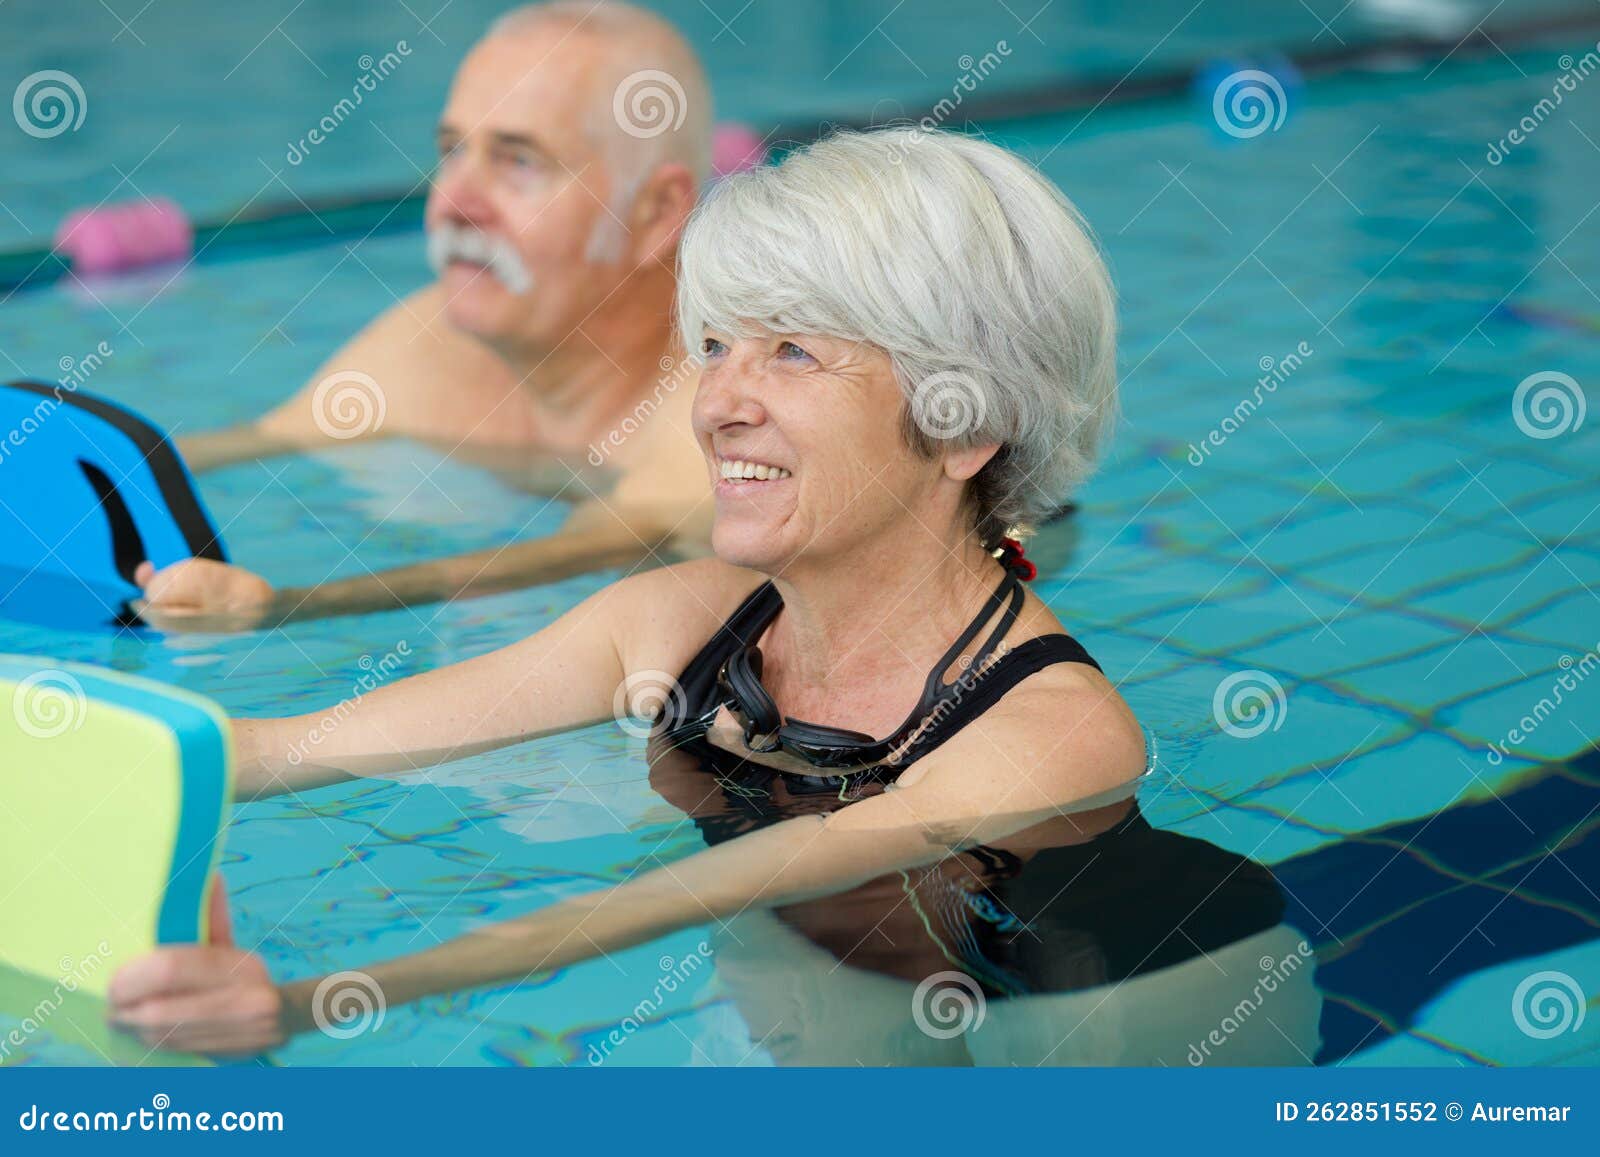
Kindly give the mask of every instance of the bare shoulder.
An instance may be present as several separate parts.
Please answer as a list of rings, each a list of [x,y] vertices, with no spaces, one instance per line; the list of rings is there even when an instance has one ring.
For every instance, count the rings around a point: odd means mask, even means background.
[[[635,574],[614,584],[606,612],[614,624],[614,635],[628,672],[648,670],[680,671],[751,592],[765,581],[764,575],[712,559],[700,559]]]
[[[457,397],[462,389],[484,387],[503,390],[510,380],[510,370],[493,353],[453,327],[446,318],[442,290],[432,284],[400,300],[371,321],[322,364],[294,397],[265,416],[258,425],[266,432],[289,437],[314,437],[318,433],[349,441],[350,433],[327,434],[330,423],[338,429],[342,414],[357,414],[366,427],[356,436],[417,435],[430,431],[442,397]],[[343,391],[345,410],[335,407],[333,393]],[[360,407],[348,405],[362,394]]]
[[[972,768],[981,766],[987,790],[1006,792],[1016,803],[1028,798],[1034,806],[1060,807],[1129,782],[1146,770],[1145,735],[1135,716],[1111,682],[1094,667],[1079,663],[1057,663],[1030,674],[917,768],[929,779],[948,766],[951,778],[972,782]]]

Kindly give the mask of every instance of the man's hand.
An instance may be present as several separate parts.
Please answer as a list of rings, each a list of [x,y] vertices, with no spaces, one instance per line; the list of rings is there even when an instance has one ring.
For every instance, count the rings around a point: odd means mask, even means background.
[[[187,559],[157,571],[151,562],[143,562],[133,576],[146,595],[133,608],[146,622],[163,630],[251,630],[269,615],[276,593],[270,583],[244,568],[206,559]]]

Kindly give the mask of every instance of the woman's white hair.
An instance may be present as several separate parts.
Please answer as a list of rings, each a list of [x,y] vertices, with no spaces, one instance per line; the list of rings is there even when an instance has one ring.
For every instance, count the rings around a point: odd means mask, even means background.
[[[687,349],[698,350],[706,328],[736,336],[761,329],[790,334],[811,334],[867,343],[888,353],[907,398],[906,434],[913,449],[932,456],[944,445],[1002,447],[969,487],[977,533],[986,547],[1051,515],[1089,473],[1116,415],[1115,300],[1108,272],[1086,224],[1070,200],[1019,156],[976,137],[915,127],[834,134],[769,166],[741,173],[718,184],[691,217],[681,251],[677,317]]]

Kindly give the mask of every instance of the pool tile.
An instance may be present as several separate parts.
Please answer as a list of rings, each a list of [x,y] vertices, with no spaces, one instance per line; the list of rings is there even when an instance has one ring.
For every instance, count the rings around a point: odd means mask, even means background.
[[[1480,693],[1518,676],[1516,668],[1531,673],[1554,667],[1562,653],[1553,647],[1491,638],[1478,634],[1420,655],[1390,663],[1381,663],[1339,675],[1337,683],[1367,697],[1407,705],[1426,712],[1428,705],[1451,702]]]
[[[1576,1023],[1578,1007],[1600,1004],[1600,942],[1487,968],[1458,981],[1421,1010],[1413,1023],[1416,1033],[1450,1040],[1501,1065],[1534,1065],[1559,1063],[1562,1059],[1600,1048],[1600,1016],[1585,1016],[1581,1026]]]

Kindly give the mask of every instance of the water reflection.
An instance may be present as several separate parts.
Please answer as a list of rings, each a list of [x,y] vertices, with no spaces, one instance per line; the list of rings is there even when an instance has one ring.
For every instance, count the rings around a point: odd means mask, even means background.
[[[1284,923],[1285,899],[1268,868],[1202,840],[1151,827],[1130,799],[1041,822],[996,844],[975,846],[926,868],[885,875],[845,892],[768,911],[747,911],[718,930],[710,942],[718,983],[742,1015],[751,1042],[782,1065],[1303,1065],[1316,1056],[1321,1007],[1311,950],[1298,930]],[[788,775],[694,744],[670,748],[658,740],[651,748],[651,785],[690,817],[709,846],[795,816],[824,814],[886,790],[882,782]]]

